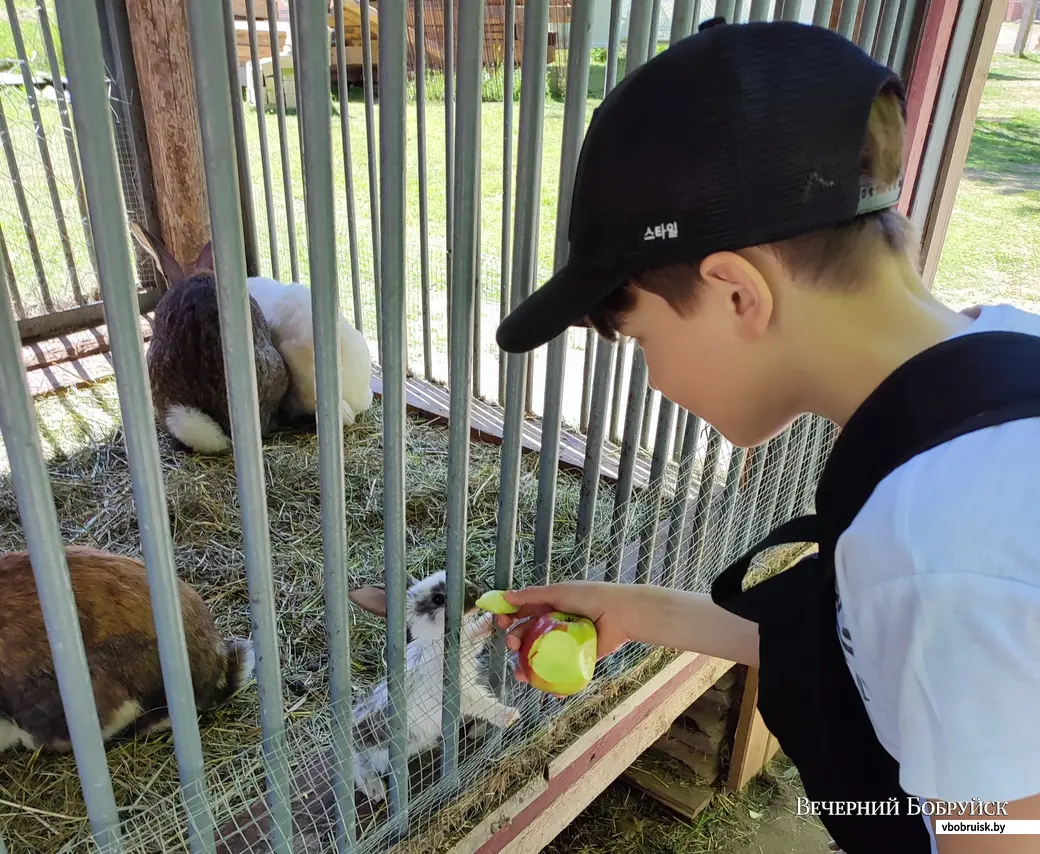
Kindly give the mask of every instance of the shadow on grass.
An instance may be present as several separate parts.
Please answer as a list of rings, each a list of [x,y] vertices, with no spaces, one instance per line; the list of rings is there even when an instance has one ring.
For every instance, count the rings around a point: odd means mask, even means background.
[[[1004,192],[1014,193],[1040,189],[1040,113],[1034,122],[1031,117],[1020,116],[1002,121],[979,121],[976,126],[966,163],[967,173],[974,179],[990,185]]]

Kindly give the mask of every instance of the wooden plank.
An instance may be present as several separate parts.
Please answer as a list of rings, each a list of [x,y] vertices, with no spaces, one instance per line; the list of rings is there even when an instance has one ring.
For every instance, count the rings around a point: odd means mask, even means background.
[[[27,370],[53,365],[104,352],[108,352],[110,348],[109,335],[106,324],[98,327],[75,332],[54,338],[23,345],[22,350],[23,362]],[[154,313],[138,318],[144,341],[151,338]]]
[[[730,662],[690,653],[683,653],[618,706],[626,711],[621,718],[612,713],[599,722],[549,766],[546,788],[532,798],[512,803],[513,814],[496,813],[497,831],[490,833],[483,822],[451,849],[452,854],[528,854],[541,850],[666,730],[682,710],[715,682],[719,671],[732,666]]]
[[[898,207],[901,212],[908,216],[942,76],[942,72],[957,16],[959,3],[942,0],[930,0],[927,7],[907,84],[907,131],[903,189]]]
[[[936,186],[929,208],[922,237],[922,277],[930,289],[938,266],[974,130],[979,107],[1006,9],[1006,2],[995,0],[984,0],[951,119],[951,132],[947,140]]]
[[[195,87],[190,53],[185,3],[172,0],[136,0],[126,5],[156,192],[156,207],[164,241],[175,258],[182,263],[194,261],[210,237],[199,120],[195,102]]]
[[[779,745],[775,738],[769,731],[757,707],[758,691],[758,668],[749,668],[747,674],[737,727],[734,740],[726,786],[730,791],[739,791],[752,779],[758,775],[779,749]]]
[[[622,778],[652,797],[666,807],[690,821],[696,820],[702,811],[710,805],[715,793],[713,789],[698,785],[682,784],[677,780],[664,780],[634,765],[623,773]]]

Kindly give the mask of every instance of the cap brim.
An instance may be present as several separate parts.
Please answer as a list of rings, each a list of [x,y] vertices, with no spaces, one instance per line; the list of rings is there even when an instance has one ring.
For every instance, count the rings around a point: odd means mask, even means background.
[[[508,353],[528,353],[551,341],[573,326],[586,326],[586,316],[615,288],[624,283],[624,275],[584,270],[569,264],[563,267],[547,282],[516,307],[502,322],[497,329],[496,338],[499,348]]]

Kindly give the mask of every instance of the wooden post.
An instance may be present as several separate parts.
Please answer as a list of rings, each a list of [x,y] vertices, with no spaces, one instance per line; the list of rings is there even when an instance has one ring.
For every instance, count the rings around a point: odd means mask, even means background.
[[[899,209],[903,214],[908,215],[941,80],[944,65],[957,16],[959,3],[942,0],[929,0],[920,31],[920,38],[913,56],[912,68],[907,85],[907,124],[905,176]]]
[[[934,279],[974,130],[980,102],[1006,9],[1006,0],[983,0],[951,120],[951,129],[945,146],[936,187],[930,203],[922,237],[921,263],[923,280],[930,288]]]
[[[1016,57],[1023,57],[1025,53],[1029,31],[1037,13],[1038,0],[1024,0],[1023,5],[1023,13],[1016,39],[1013,52]]]
[[[728,789],[735,792],[741,790],[752,779],[759,774],[776,753],[779,748],[777,740],[769,731],[757,707],[758,693],[758,668],[748,668],[726,783]]]
[[[156,207],[164,241],[178,262],[189,263],[195,259],[210,235],[199,121],[195,99],[195,89],[188,33],[186,0],[129,0],[126,5],[145,121],[146,134],[156,188]]]

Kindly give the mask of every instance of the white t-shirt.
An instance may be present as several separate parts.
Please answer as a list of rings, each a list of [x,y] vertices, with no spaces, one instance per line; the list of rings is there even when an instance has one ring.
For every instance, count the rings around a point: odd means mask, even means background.
[[[881,482],[836,546],[836,581],[840,602],[838,624],[847,660],[881,744],[900,764],[900,785],[910,795],[952,801],[1012,801],[1040,793],[1040,563],[1040,418],[1016,421],[967,434],[913,458]],[[978,318],[958,335],[987,331],[1014,331],[1040,336],[1040,317],[1002,304],[965,312]]]

